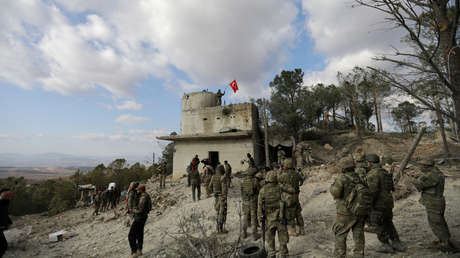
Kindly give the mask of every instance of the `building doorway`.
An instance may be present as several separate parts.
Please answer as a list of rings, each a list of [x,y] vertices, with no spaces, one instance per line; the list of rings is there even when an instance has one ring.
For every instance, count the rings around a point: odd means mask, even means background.
[[[211,166],[215,169],[217,165],[219,162],[219,152],[211,151],[207,154],[209,155],[208,158]]]

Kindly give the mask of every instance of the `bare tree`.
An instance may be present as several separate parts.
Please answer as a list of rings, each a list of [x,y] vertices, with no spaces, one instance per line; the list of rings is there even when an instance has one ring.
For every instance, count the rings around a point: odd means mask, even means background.
[[[381,56],[375,59],[392,63],[398,68],[396,72],[390,73],[375,69],[380,72],[383,77],[395,87],[405,92],[420,102],[426,108],[433,111],[437,110],[434,98],[427,97],[425,90],[426,81],[438,81],[437,87],[430,90],[441,99],[452,100],[453,108],[448,106],[449,101],[441,102],[439,111],[444,115],[456,121],[458,129],[460,122],[460,77],[460,50],[457,38],[460,13],[460,0],[355,0],[358,6],[370,7],[388,15],[386,20],[396,27],[404,29],[408,34],[405,40],[410,48],[404,50],[394,49],[394,54]]]

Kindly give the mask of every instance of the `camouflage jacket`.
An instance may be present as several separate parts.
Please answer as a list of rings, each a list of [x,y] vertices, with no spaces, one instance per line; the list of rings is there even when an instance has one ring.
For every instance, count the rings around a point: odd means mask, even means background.
[[[300,187],[303,183],[303,177],[298,172],[293,169],[289,169],[282,171],[279,177],[278,178],[281,189],[286,192],[292,194],[298,194],[300,191]],[[288,190],[287,186],[291,186],[292,187],[289,189],[294,189],[294,192],[289,192],[293,190]]]
[[[261,221],[265,211],[266,222],[266,226],[267,224],[269,228],[278,224],[283,215],[280,212],[280,205],[282,204],[281,197],[281,190],[278,184],[270,183],[264,185],[264,187],[260,190],[258,198],[258,211],[259,221]]]
[[[374,164],[371,168],[366,178],[370,193],[373,199],[373,209],[379,210],[392,209],[394,206],[394,202],[392,192],[394,189],[392,174],[382,168],[380,164]]]
[[[140,195],[139,201],[137,206],[134,210],[134,216],[135,220],[144,219],[145,219],[148,217],[148,213],[150,212],[152,204],[151,205],[151,200],[150,196],[146,193],[145,192]]]
[[[213,193],[214,193],[215,197],[222,197],[226,198],[228,193],[227,182],[225,175],[220,175],[214,174],[216,175],[213,175],[208,186],[209,191]]]
[[[135,189],[134,191],[133,189],[129,191],[128,196],[128,200],[127,205],[128,209],[133,209],[137,206],[138,200],[138,196]]]
[[[248,201],[252,199],[257,197],[259,192],[259,185],[258,181],[255,177],[247,175],[242,181],[241,184],[241,194],[243,201]]]
[[[355,171],[359,176],[364,183],[366,183],[367,179],[366,178],[368,170],[367,165],[365,162],[359,162],[357,163],[356,164]]]
[[[349,194],[353,191],[354,186],[353,181],[357,180],[362,181],[356,173],[352,171],[340,173],[337,177],[333,183],[330,188],[330,192],[336,202],[336,206],[337,214],[349,216],[353,215],[348,208],[345,200]]]
[[[443,209],[445,205],[444,193],[445,177],[441,171],[437,167],[433,166],[422,169],[422,174],[416,178],[411,180],[417,190],[421,192],[421,196],[420,203],[428,209],[432,209],[437,210]]]

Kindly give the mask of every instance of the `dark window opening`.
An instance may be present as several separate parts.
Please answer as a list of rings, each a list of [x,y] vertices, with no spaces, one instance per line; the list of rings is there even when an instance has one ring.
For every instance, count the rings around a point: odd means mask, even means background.
[[[219,162],[219,152],[211,151],[210,151],[208,155],[209,155],[208,157],[211,165],[213,168],[217,168],[216,167]]]

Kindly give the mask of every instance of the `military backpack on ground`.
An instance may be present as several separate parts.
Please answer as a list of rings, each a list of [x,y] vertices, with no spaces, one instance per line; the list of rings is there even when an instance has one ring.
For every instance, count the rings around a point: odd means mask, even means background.
[[[368,186],[358,177],[354,177],[348,176],[349,180],[352,185],[352,190],[345,199],[346,204],[351,213],[355,215],[360,217],[367,216],[372,207],[372,197],[369,190]]]

